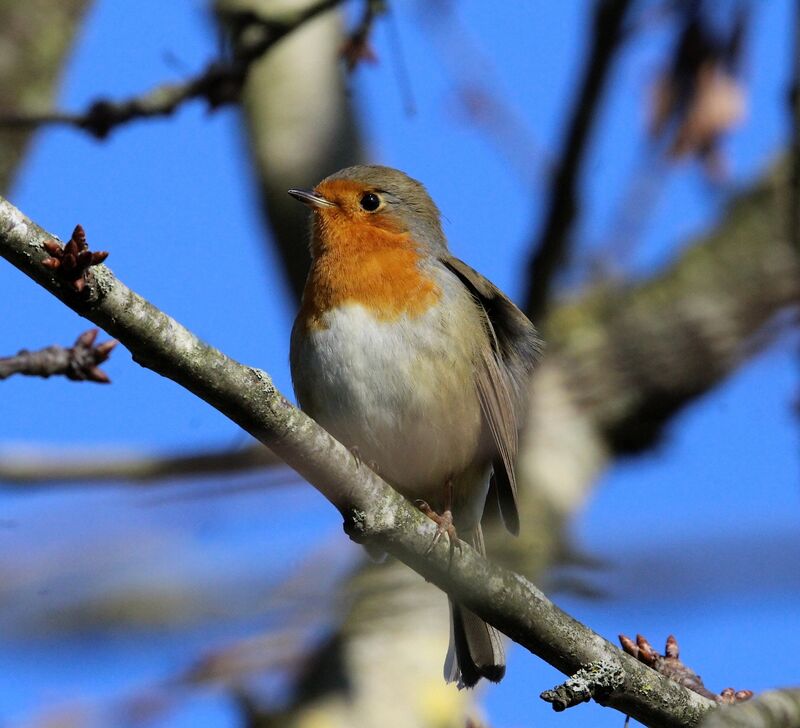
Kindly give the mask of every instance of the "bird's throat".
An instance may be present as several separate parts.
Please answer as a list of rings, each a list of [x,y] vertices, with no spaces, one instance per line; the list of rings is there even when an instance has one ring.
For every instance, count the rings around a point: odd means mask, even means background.
[[[392,234],[372,228],[362,233],[338,234],[328,230],[324,241],[315,241],[315,256],[305,287],[298,322],[308,330],[327,328],[324,318],[327,312],[347,304],[359,304],[370,311],[377,320],[392,321],[404,315],[415,319],[440,301],[441,291],[434,279],[423,270],[420,264],[422,257],[407,235]]]

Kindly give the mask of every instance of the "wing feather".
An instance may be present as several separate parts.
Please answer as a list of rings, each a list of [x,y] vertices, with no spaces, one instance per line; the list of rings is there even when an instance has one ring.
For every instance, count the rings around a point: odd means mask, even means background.
[[[476,271],[458,259],[449,256],[442,259],[443,264],[456,275],[469,290],[482,310],[490,346],[485,348],[476,375],[476,386],[483,413],[495,447],[493,462],[493,485],[505,525],[513,533],[518,533],[519,527],[515,465],[518,448],[518,436],[525,414],[527,398],[528,380],[541,351],[541,343],[531,322],[498,288]]]

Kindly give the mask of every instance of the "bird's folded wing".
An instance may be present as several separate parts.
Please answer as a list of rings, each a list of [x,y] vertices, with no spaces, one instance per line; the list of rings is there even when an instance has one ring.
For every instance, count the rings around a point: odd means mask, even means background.
[[[484,313],[490,346],[485,347],[476,376],[476,385],[484,415],[496,447],[496,455],[493,461],[493,483],[504,522],[511,533],[519,533],[515,463],[518,447],[518,433],[525,415],[529,377],[540,354],[541,343],[532,324],[522,312],[490,281],[459,259],[449,256],[441,259],[442,263],[459,278],[470,291]]]

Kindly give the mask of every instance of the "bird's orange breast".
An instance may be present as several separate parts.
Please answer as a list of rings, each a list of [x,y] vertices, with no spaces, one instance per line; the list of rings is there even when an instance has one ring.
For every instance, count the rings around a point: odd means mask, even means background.
[[[421,255],[407,232],[397,232],[378,225],[339,220],[336,216],[322,214],[315,219],[313,236],[314,261],[308,277],[297,322],[307,330],[327,328],[322,317],[326,312],[348,303],[359,304],[370,310],[377,319],[391,322],[404,315],[414,318],[422,314],[441,299],[441,291],[434,279],[420,268]]]

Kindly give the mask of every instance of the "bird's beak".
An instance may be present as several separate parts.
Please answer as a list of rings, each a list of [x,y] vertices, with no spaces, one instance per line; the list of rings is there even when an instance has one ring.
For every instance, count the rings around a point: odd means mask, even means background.
[[[312,207],[335,207],[336,204],[312,191],[296,189],[288,189],[288,194],[303,203]]]

